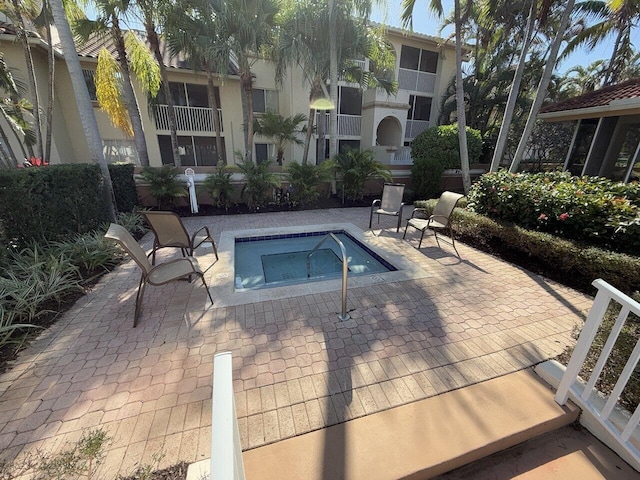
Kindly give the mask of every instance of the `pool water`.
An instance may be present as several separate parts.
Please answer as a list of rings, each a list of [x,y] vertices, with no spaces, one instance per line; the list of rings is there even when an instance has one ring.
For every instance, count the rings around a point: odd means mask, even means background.
[[[249,289],[264,288],[337,278],[342,275],[342,259],[340,249],[336,242],[329,238],[322,245],[309,259],[309,272],[307,272],[307,256],[329,231],[241,238],[235,238],[235,289]],[[362,275],[394,271],[395,267],[346,232],[341,230],[331,232],[337,236],[345,247],[348,264],[348,275]]]

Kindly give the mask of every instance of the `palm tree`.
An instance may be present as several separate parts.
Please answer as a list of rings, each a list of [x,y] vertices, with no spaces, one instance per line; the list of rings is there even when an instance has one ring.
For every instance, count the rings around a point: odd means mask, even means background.
[[[466,122],[463,81],[462,72],[462,14],[460,6],[460,0],[454,0],[455,40],[456,70],[456,93],[457,115],[462,176],[465,193],[468,193],[471,184],[469,170],[469,161],[466,130]],[[405,0],[403,3],[402,19],[405,26],[410,26],[411,24],[416,0]],[[442,17],[443,12],[442,5],[440,0],[430,0],[430,9]]]
[[[254,118],[254,134],[260,135],[273,138],[277,154],[276,160],[279,165],[283,164],[284,151],[286,143],[295,143],[302,146],[303,142],[297,137],[304,131],[297,126],[308,120],[304,114],[297,114],[291,117],[285,117],[273,112],[267,111],[258,118]]]
[[[568,97],[577,96],[595,90],[602,82],[606,69],[606,61],[602,60],[598,60],[585,67],[581,65],[577,65],[567,71],[563,80],[562,90]]]
[[[597,18],[598,22],[586,28],[575,37],[568,45],[563,55],[567,54],[579,46],[585,44],[592,48],[605,39],[611,34],[615,34],[614,47],[604,75],[603,86],[615,83],[619,80],[620,76],[633,57],[634,53],[631,37],[632,30],[640,19],[640,0],[587,0],[577,4],[576,10],[586,18]]]
[[[131,80],[129,60],[125,43],[125,37],[120,24],[120,17],[125,15],[129,4],[128,0],[96,0],[95,5],[99,15],[94,21],[86,18],[78,19],[73,22],[74,31],[80,41],[87,42],[91,36],[96,35],[103,37],[110,36],[116,49],[119,68],[119,74],[122,78],[121,84],[123,100],[126,106],[133,133],[134,140],[140,161],[143,166],[149,166],[149,160],[141,117]]]
[[[190,1],[185,4],[178,2],[173,12],[168,15],[165,28],[167,40],[172,54],[184,53],[191,63],[194,69],[204,68],[207,78],[207,87],[209,103],[213,113],[213,123],[216,140],[216,152],[219,164],[226,165],[226,156],[223,151],[221,133],[222,129],[218,112],[219,107],[214,80],[214,75],[225,75],[229,62],[230,53],[226,39],[220,37],[217,33],[217,26],[215,22],[215,13],[211,8],[211,3],[205,0],[196,2]]]
[[[309,98],[310,106],[302,164],[307,163],[309,148],[314,128],[315,110],[313,101],[325,94],[326,88],[323,88],[329,79],[330,71],[329,46],[328,41],[329,19],[328,10],[322,5],[310,2],[296,2],[293,8],[280,14],[283,18],[277,45],[272,53],[276,64],[276,78],[281,83],[289,64],[295,64],[301,68],[304,78],[310,89]],[[338,61],[338,69],[350,82],[359,83],[362,88],[382,88],[389,94],[397,92],[397,84],[392,78],[395,62],[393,51],[379,33],[362,22],[356,22],[349,16],[341,26],[343,40]],[[352,61],[357,58],[371,58],[370,71],[365,71],[357,64]],[[319,127],[324,127],[324,119]]]
[[[519,164],[523,156],[530,136],[535,125],[537,114],[544,100],[558,57],[560,47],[568,27],[575,0],[568,0],[562,12],[560,23],[551,47],[540,82],[537,89],[535,98],[532,105],[520,140],[510,166],[509,171],[513,173],[517,172]]]
[[[23,3],[19,0],[11,0],[11,2],[3,2],[2,12],[13,22],[17,29],[17,35],[22,43],[26,66],[29,88],[31,93],[33,108],[33,121],[34,125],[33,129],[35,137],[35,156],[42,158],[43,154],[42,149],[42,134],[40,118],[40,102],[31,50],[28,39],[30,34],[26,27],[25,20],[25,16],[29,19],[34,19],[37,15],[37,9],[35,3],[30,0]]]
[[[211,0],[216,17],[217,33],[227,41],[230,49],[236,57],[239,71],[241,99],[243,114],[243,128],[245,150],[244,155],[245,161],[252,161],[253,155],[253,80],[252,67],[260,57],[263,50],[272,44],[274,35],[275,18],[279,10],[279,0]]]
[[[172,8],[172,2],[165,0],[137,0],[136,5],[142,14],[147,40],[150,46],[151,51],[155,58],[160,70],[160,74],[162,82],[162,88],[167,106],[168,120],[174,165],[181,166],[181,161],[177,136],[177,124],[174,101],[170,88],[167,71],[162,53],[160,49],[160,40],[157,29],[159,24],[161,25],[167,21],[169,16],[169,12]]]
[[[65,58],[78,108],[80,118],[92,158],[100,167],[105,183],[104,193],[110,220],[116,222],[115,204],[112,185],[107,162],[104,156],[100,135],[92,104],[77,53],[70,28],[65,13],[62,0],[50,0],[52,15],[59,34],[60,41]]]

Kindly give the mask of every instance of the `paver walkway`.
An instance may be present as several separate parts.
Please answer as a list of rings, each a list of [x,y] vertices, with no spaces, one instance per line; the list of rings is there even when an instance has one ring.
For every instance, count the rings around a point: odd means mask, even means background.
[[[225,307],[210,306],[201,284],[181,282],[148,288],[138,328],[131,328],[139,270],[129,261],[109,274],[21,356],[10,371],[0,376],[0,459],[11,459],[37,448],[52,450],[79,439],[84,429],[104,427],[113,438],[100,478],[130,473],[139,463],[150,463],[153,453],[165,452],[160,467],[183,461],[191,462],[210,457],[212,359],[215,351],[233,351],[235,397],[243,448],[252,448],[519,370],[556,355],[573,342],[570,334],[593,299],[460,244],[461,262],[447,245],[439,250],[431,237],[418,252],[416,235],[409,244],[383,219],[387,228],[373,241],[400,252],[429,272],[424,278],[349,288],[349,303],[352,319],[341,323],[335,314],[340,310],[340,293],[335,291]],[[186,226],[208,225],[218,238],[222,231],[349,222],[365,230],[368,223],[368,208],[231,216],[188,218]],[[207,272],[207,278],[214,286],[221,274],[214,265]],[[212,254],[202,250],[199,257],[205,267],[214,260]]]

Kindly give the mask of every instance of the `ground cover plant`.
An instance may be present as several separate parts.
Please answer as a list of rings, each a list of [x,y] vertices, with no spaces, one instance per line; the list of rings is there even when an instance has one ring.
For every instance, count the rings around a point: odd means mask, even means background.
[[[530,174],[513,174],[503,171],[481,176],[469,192],[469,209],[491,218],[512,222],[528,229],[551,233],[564,238],[580,240],[589,244],[620,252],[640,255],[640,185],[619,183],[600,177],[575,177],[566,172],[557,172]]]

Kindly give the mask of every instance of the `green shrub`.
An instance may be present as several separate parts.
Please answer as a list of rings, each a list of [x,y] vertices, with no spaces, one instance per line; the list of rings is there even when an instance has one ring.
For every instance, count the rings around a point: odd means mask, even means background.
[[[411,154],[413,161],[411,177],[417,198],[427,199],[437,197],[441,190],[440,183],[442,174],[446,169],[461,168],[459,148],[458,131],[457,125],[443,125],[429,128],[417,136],[411,144]],[[470,164],[477,163],[482,153],[482,139],[480,131],[467,127],[467,141]]]
[[[511,174],[505,171],[483,175],[473,186],[469,194],[469,208],[473,211],[495,218],[512,222],[527,228],[551,233],[570,239],[574,239],[610,249],[635,254],[640,253],[640,185],[618,183],[599,177],[573,177],[568,173],[555,172],[531,174]]]
[[[247,160],[237,165],[245,176],[245,184],[242,190],[242,196],[245,200],[249,209],[255,211],[266,205],[272,197],[273,188],[279,188],[281,183],[278,175],[269,171],[269,167],[273,164],[273,160],[267,160],[259,164],[255,164],[251,160]]]
[[[125,213],[131,212],[135,208],[138,203],[138,199],[136,185],[133,177],[135,165],[128,163],[117,163],[108,165],[113,187],[114,195],[118,212]]]
[[[6,240],[22,248],[34,241],[51,240],[58,240],[77,233],[83,233],[93,230],[108,219],[108,213],[103,194],[104,183],[99,166],[94,164],[71,164],[25,169],[0,169],[0,216]]]
[[[233,203],[231,200],[234,188],[231,182],[232,173],[228,171],[224,166],[220,166],[216,172],[207,176],[204,182],[203,187],[210,195],[213,201],[213,205],[218,208],[223,208],[227,211]]]
[[[70,240],[62,242],[53,242],[49,248],[49,253],[56,256],[63,256],[72,264],[82,269],[83,272],[110,271],[113,267],[119,263],[122,257],[121,249],[113,242],[108,240],[104,237],[104,231],[93,231],[85,234],[77,235]]]
[[[375,160],[375,153],[371,150],[360,151],[351,149],[346,150],[335,157],[335,167],[342,181],[343,197],[343,202],[345,197],[354,200],[358,200],[363,198],[364,187],[367,180],[374,178],[381,178],[386,181],[391,181],[391,175],[389,169],[381,163]]]
[[[156,199],[158,203],[158,208],[173,208],[175,199],[188,196],[187,189],[185,183],[178,180],[177,177],[179,170],[175,167],[171,165],[166,165],[160,168],[148,167],[143,168],[141,175],[144,180],[149,183],[150,192]]]
[[[146,210],[135,208],[134,210],[128,213],[118,213],[117,218],[117,223],[129,231],[135,238],[141,238],[148,230],[145,219],[141,213]],[[102,228],[102,234],[106,233],[108,226],[106,223]]]
[[[318,198],[319,194],[317,187],[323,182],[329,181],[332,177],[332,166],[331,162],[324,162],[319,165],[307,164],[299,164],[296,162],[292,162],[287,167],[288,180],[290,184],[290,202],[294,205],[305,205],[313,202]]]
[[[457,235],[480,247],[485,246],[492,250],[496,248],[507,250],[520,257],[525,257],[550,272],[558,272],[563,276],[555,280],[566,281],[569,277],[573,285],[578,286],[584,291],[590,291],[590,283],[597,278],[601,278],[622,291],[629,294],[640,289],[640,257],[619,253],[585,245],[576,241],[564,239],[551,234],[527,229],[501,220],[497,220],[457,207],[453,214],[454,229]],[[433,210],[437,200],[415,202],[416,207],[425,208],[428,214]]]

